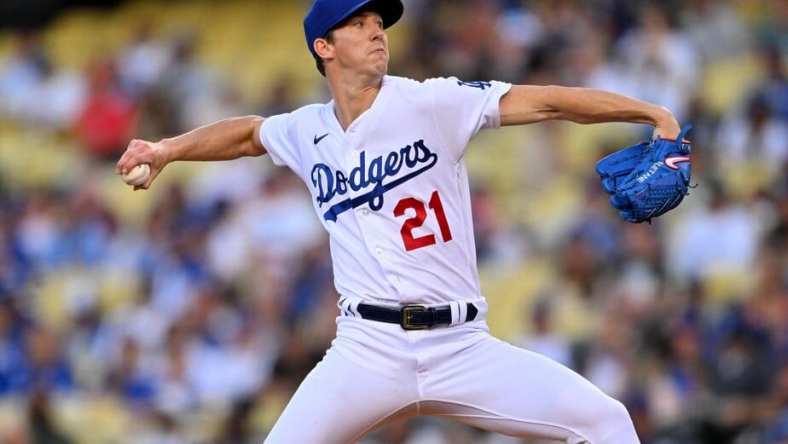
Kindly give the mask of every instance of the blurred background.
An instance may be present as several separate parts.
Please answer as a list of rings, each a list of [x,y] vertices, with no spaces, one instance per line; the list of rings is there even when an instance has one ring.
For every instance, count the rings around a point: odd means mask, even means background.
[[[0,442],[11,444],[68,443],[103,444],[260,443],[300,381],[322,355],[334,335],[336,310],[328,244],[302,183],[287,170],[274,168],[266,157],[221,163],[170,164],[149,192],[133,192],[113,174],[114,165],[131,137],[157,140],[221,118],[247,114],[272,115],[329,97],[305,45],[301,25],[307,0],[122,1],[0,0]],[[480,133],[468,150],[481,285],[491,307],[488,322],[495,335],[566,364],[627,405],[644,444],[771,444],[788,442],[788,0],[627,1],[623,0],[406,0],[406,18],[391,31],[393,57],[390,73],[418,78],[455,75],[463,79],[599,87],[669,106],[682,122],[693,122],[695,188],[681,207],[649,225],[628,225],[618,220],[595,178],[594,162],[608,152],[650,137],[646,126],[549,123]],[[442,420],[421,418],[392,425],[365,438],[364,444],[520,443]]]

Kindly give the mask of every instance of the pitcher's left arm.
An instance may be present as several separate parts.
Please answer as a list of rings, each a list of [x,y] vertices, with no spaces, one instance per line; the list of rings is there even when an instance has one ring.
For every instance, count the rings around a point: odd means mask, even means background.
[[[501,126],[519,125],[551,120],[566,120],[582,124],[588,124],[610,122],[623,122],[649,124],[655,127],[655,136],[666,138],[675,138],[680,132],[680,126],[673,114],[667,108],[618,94],[591,88],[552,86],[515,85],[500,101]]]

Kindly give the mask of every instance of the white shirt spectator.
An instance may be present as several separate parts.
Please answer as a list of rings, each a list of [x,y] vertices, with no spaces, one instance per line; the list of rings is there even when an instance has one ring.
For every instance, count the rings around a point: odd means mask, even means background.
[[[669,262],[668,267],[674,275],[680,278],[701,278],[720,270],[751,271],[758,248],[759,238],[759,225],[754,215],[744,207],[737,205],[729,205],[715,210],[705,209],[693,212],[678,223],[668,241]]]

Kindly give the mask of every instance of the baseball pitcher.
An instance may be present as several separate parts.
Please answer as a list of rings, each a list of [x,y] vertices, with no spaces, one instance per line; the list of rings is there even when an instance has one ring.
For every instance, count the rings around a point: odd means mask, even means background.
[[[330,89],[333,101],[266,118],[252,116],[226,119],[159,142],[133,140],[116,166],[121,175],[144,163],[150,166],[150,175],[138,188],[147,189],[167,163],[182,160],[225,160],[267,154],[276,165],[287,166],[303,180],[311,194],[316,215],[329,234],[339,312],[336,337],[326,355],[302,383],[264,442],[272,444],[315,443],[350,444],[391,419],[419,415],[441,416],[493,432],[573,444],[631,444],[640,442],[625,407],[570,369],[537,354],[510,345],[491,336],[485,320],[487,304],[480,291],[473,234],[468,176],[463,157],[470,139],[482,129],[560,119],[586,124],[619,121],[654,125],[658,141],[678,137],[681,127],[668,109],[607,92],[580,88],[514,85],[493,81],[464,81],[451,77],[419,81],[387,75],[389,51],[386,29],[398,22],[404,10],[400,0],[316,0],[304,19],[305,41]]]

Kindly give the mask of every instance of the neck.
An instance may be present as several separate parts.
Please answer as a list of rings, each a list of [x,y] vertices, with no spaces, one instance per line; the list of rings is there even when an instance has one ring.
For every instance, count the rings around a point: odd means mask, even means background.
[[[330,90],[334,99],[336,116],[344,131],[363,113],[371,107],[382,87],[382,77],[366,77],[362,78],[357,76],[355,78],[330,76],[328,80]]]

